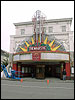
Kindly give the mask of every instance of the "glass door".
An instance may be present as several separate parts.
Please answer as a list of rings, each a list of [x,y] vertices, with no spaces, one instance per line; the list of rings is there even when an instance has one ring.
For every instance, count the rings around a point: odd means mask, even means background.
[[[37,65],[36,68],[36,78],[45,78],[45,65]]]

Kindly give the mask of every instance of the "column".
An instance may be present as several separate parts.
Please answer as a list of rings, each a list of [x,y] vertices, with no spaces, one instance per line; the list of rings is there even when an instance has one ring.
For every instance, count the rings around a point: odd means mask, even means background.
[[[63,75],[62,74],[64,65],[63,67],[63,63],[61,63],[61,68],[60,79],[63,79]]]
[[[21,74],[20,70],[21,72],[21,63],[18,63],[18,76],[19,78]]]
[[[17,71],[17,65],[18,64],[14,63],[12,69],[16,71]]]
[[[18,70],[17,63],[13,63],[13,65],[12,69],[16,71]],[[17,75],[17,71],[15,74]]]
[[[66,78],[69,79],[70,79],[71,73],[70,66],[70,62],[66,62],[65,64],[66,74]]]

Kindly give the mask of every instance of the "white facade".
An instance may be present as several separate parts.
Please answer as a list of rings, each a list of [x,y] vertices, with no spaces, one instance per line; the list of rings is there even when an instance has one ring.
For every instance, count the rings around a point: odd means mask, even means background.
[[[62,19],[55,19],[47,20],[46,23],[48,24],[45,25],[46,29],[46,33],[44,34],[47,34],[51,36],[53,36],[61,42],[62,42],[67,52],[68,51],[73,51],[74,47],[73,38],[73,31],[72,33],[71,28],[72,18],[64,18]],[[19,43],[24,40],[26,39],[26,41],[30,40],[32,35],[34,34],[33,31],[33,27],[32,22],[23,22],[19,23],[14,23],[16,31],[15,35],[11,35],[10,38],[10,52],[12,53],[16,52],[16,49]],[[21,30],[24,29],[25,30],[24,35],[21,35]],[[54,31],[50,33],[49,31],[49,27],[50,27],[54,28],[51,30]],[[62,29],[63,26],[66,27],[66,31],[63,32]]]

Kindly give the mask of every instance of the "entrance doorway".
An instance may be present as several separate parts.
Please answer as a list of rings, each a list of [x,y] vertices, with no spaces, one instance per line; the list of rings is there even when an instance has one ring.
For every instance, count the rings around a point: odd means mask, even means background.
[[[41,79],[45,78],[45,65],[36,65],[36,78],[41,78]]]
[[[61,70],[60,64],[56,64],[54,65],[45,65],[45,77],[53,77],[60,78]]]
[[[45,63],[41,64],[43,63],[35,63],[33,64],[21,64],[21,69],[23,77],[32,77],[32,73],[33,73],[33,77],[39,79],[43,79],[49,77],[53,77],[60,78],[61,76],[61,63],[57,64],[58,63],[53,64],[55,63],[47,63],[49,64]]]
[[[47,65],[46,64],[45,71],[45,77],[51,77],[52,75],[52,67],[50,67]]]

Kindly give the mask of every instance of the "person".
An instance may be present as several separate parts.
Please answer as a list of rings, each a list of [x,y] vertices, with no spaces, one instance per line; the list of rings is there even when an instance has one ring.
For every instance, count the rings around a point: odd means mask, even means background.
[[[34,73],[32,73],[32,79],[34,77]]]
[[[63,73],[63,80],[66,80],[66,70],[64,68]]]
[[[32,79],[34,76],[34,71],[32,69]]]

